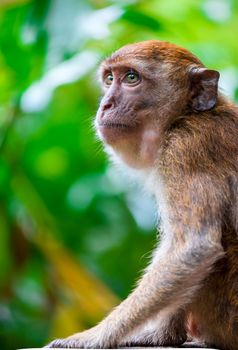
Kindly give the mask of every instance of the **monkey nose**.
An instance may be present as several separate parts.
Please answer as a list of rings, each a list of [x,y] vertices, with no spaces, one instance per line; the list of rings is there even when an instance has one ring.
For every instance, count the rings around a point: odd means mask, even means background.
[[[103,103],[102,110],[103,111],[105,111],[112,108],[113,106],[113,104],[111,103],[105,103],[104,105]]]

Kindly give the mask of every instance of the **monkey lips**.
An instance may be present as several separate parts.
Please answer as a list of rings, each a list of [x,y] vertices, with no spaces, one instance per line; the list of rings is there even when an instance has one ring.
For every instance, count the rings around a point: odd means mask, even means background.
[[[138,128],[134,125],[132,123],[128,123],[129,118],[127,118],[127,123],[123,122],[122,117],[118,118],[117,119],[115,111],[111,116],[112,113],[107,112],[107,113],[104,112],[99,110],[97,114],[95,124],[98,135],[106,144],[113,145],[120,141],[124,139],[127,139],[129,135],[135,132]]]

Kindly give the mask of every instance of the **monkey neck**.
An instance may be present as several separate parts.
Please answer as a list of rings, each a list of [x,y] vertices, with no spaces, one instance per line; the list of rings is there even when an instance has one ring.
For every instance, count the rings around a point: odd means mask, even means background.
[[[167,118],[162,115],[158,115],[156,122],[147,120],[145,125],[143,125],[138,129],[130,134],[126,134],[112,145],[105,145],[105,148],[112,161],[117,164],[138,181],[144,184],[146,188],[152,194],[156,197],[158,203],[161,199],[161,191],[165,192],[168,177],[174,178],[174,174],[171,174],[171,169],[175,169],[180,164],[179,159],[181,151],[181,147],[185,141],[180,130],[187,120],[186,129],[191,128],[191,134],[193,134],[193,130],[194,124],[196,129],[200,128],[202,136],[204,128],[204,121],[209,119],[214,120],[214,115],[223,115],[223,109],[234,110],[234,105],[227,101],[226,97],[219,93],[218,99],[216,107],[209,111],[202,113],[190,113],[171,118],[169,124],[162,121]],[[195,148],[194,153],[198,152]],[[180,142],[175,142],[175,139]]]
[[[126,178],[133,182],[137,183],[140,187],[144,188],[147,193],[155,198],[158,203],[161,198],[161,190],[160,190],[163,186],[163,182],[162,177],[160,173],[159,168],[157,165],[157,159],[153,164],[153,166],[142,167],[138,167],[132,166],[125,161],[123,157],[110,146],[105,145],[105,150],[109,156],[110,159],[115,166],[124,174]]]
[[[105,148],[113,160],[114,162],[122,164],[123,163],[128,167],[139,171],[148,173],[152,171],[158,158],[158,152],[160,148],[161,140],[162,139],[160,130],[155,126],[151,123],[145,127],[142,126],[130,134],[128,134],[123,137],[119,139],[112,145],[106,145]]]

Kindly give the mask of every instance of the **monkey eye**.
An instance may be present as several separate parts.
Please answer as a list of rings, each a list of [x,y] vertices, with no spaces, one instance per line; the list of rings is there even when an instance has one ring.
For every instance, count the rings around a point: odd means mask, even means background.
[[[107,85],[111,85],[113,81],[113,75],[111,72],[107,74],[104,79],[104,83]]]
[[[129,71],[128,71],[122,81],[127,84],[129,85],[133,85],[137,84],[140,80],[140,77],[138,73],[132,70],[131,70]]]

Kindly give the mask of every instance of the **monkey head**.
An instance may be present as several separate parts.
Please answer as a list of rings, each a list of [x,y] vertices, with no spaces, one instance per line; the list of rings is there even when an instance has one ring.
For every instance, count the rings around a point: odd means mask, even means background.
[[[217,102],[217,89],[219,73],[213,70],[206,69],[198,58],[188,51],[171,43],[159,41],[147,41],[124,46],[103,62],[100,68],[100,77],[104,94],[97,113],[95,123],[98,134],[106,146],[110,153],[114,153],[128,165],[134,168],[147,168],[153,166],[163,141],[163,134],[169,130],[174,123],[182,117],[188,117],[192,113],[202,113],[215,107]]]

